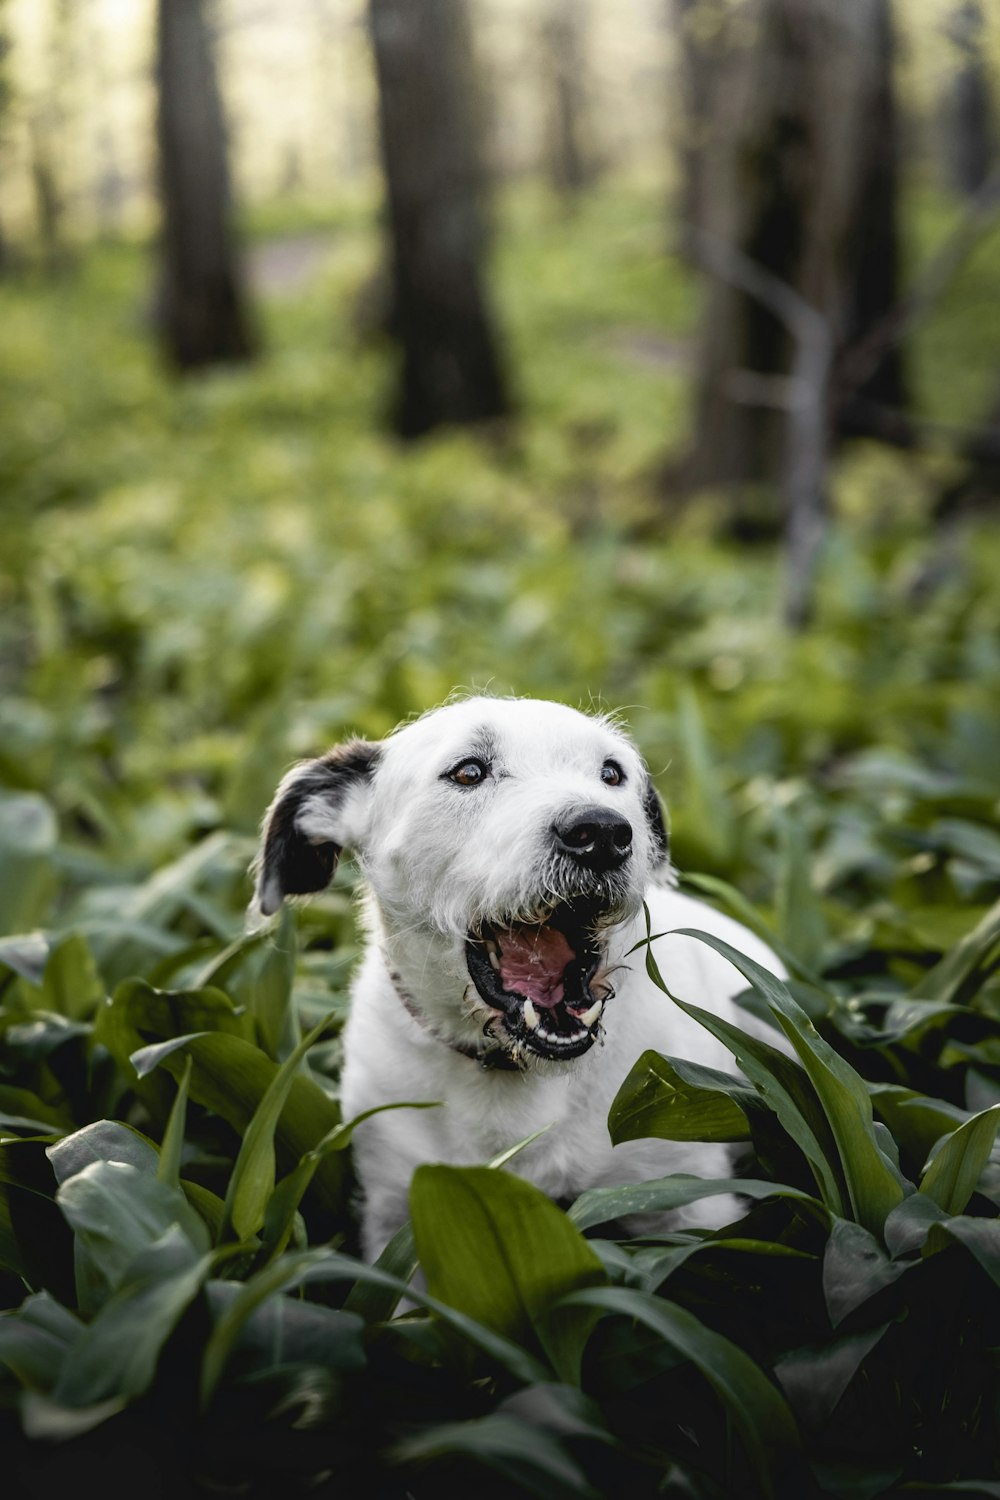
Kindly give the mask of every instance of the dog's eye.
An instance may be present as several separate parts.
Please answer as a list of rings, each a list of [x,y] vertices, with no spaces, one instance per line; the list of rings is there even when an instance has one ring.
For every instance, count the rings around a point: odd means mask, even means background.
[[[601,779],[607,785],[618,785],[624,782],[624,773],[616,761],[610,759],[604,762],[601,771]]]
[[[477,759],[464,761],[447,773],[449,779],[462,786],[472,786],[477,785],[486,779],[489,774],[489,769],[485,763]]]

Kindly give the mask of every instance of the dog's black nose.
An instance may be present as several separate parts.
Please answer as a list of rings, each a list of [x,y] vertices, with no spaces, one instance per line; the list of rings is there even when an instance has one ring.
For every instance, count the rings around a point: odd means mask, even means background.
[[[619,868],[631,854],[632,828],[629,822],[616,813],[601,807],[593,806],[578,810],[552,827],[558,848],[589,869],[604,871]]]

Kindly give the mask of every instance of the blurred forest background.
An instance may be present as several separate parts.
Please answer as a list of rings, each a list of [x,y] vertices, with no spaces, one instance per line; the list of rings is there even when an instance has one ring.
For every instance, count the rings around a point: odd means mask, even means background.
[[[778,901],[785,825],[817,853],[810,879],[841,929],[895,922],[903,944],[944,943],[1000,870],[994,833],[1000,656],[996,508],[1000,467],[1000,237],[997,162],[1000,15],[971,0],[545,0],[370,0],[161,0],[4,0],[0,145],[0,490],[3,506],[0,741],[9,930],[82,922],[117,978],[134,958],[114,956],[123,889],[200,848],[242,872],[261,811],[282,768],[352,729],[377,737],[458,685],[624,706],[672,808],[679,865],[746,881],[757,900]],[[884,849],[885,811],[921,823],[921,834]],[[242,874],[216,930],[237,932]],[[926,808],[951,777],[966,801]],[[893,899],[871,912],[868,880]]]
[[[131,1452],[149,1456],[149,1494],[183,1495],[190,1431],[215,1494],[339,1493],[329,1432],[379,1495],[441,1496],[436,1457],[466,1451],[488,1494],[875,1495],[997,1491],[1000,1015],[1000,6],[978,0],[0,0],[0,1300],[0,1432],[42,1440],[18,1456],[10,1494],[51,1495],[92,1475],[102,1494],[135,1494]],[[262,812],[287,765],[354,731],[376,738],[459,687],[622,708],[670,808],[674,858],[688,885],[763,930],[787,958],[796,1001],[843,1061],[852,1120],[868,1118],[853,1161],[826,1130],[834,1173],[895,1170],[902,1220],[864,1215],[895,1259],[820,1188],[788,1141],[757,1165],[779,1195],[654,1292],[692,1246],[601,1243],[608,1277],[648,1292],[659,1335],[609,1334],[577,1392],[476,1335],[487,1375],[434,1318],[387,1324],[403,1287],[283,1297],[310,1255],[344,1276],[330,1243],[355,1245],[337,1093],[339,1026],[354,955],[353,868],[271,935],[245,933],[248,871]],[[792,1405],[813,1478],[784,1492],[768,1479],[768,1444],[793,1430],[777,1387]],[[668,1315],[698,1317],[708,1383],[674,1352]],[[547,1202],[544,1211],[591,1278],[579,1233]],[[475,1319],[457,1256],[442,1296]],[[478,1253],[517,1256],[518,1220]],[[201,1270],[172,1260],[183,1221]],[[720,1336],[743,1358],[715,1385]],[[106,1188],[96,1230],[78,1188]],[[334,1014],[304,1063],[299,1035]],[[526,1419],[517,1384],[543,1381]],[[390,1269],[412,1275],[412,1241]]]

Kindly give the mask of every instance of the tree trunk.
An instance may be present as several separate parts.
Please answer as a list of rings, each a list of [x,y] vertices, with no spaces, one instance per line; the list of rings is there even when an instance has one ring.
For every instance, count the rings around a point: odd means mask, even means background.
[[[703,142],[697,187],[696,230],[731,248],[784,284],[827,320],[837,349],[850,344],[896,303],[895,128],[889,0],[741,0],[725,10],[725,23],[715,39],[709,94],[716,133]],[[767,394],[776,377],[787,378],[794,360],[794,340],[773,310],[730,279],[715,276],[709,284],[701,340],[694,444],[680,479],[687,489],[757,482],[772,494],[780,482],[785,457],[787,412]],[[902,383],[898,352],[893,348],[869,371],[857,397],[899,405]],[[833,430],[850,430],[849,405],[829,417]]]
[[[402,374],[393,412],[393,427],[404,438],[415,438],[441,424],[474,422],[503,415],[508,409],[504,378],[483,283],[484,226],[472,72],[471,40],[463,0],[370,0],[370,20],[379,91],[382,154],[387,184],[392,260],[392,333],[402,347]]]
[[[245,303],[230,216],[230,193],[224,122],[205,14],[205,0],[159,0],[157,72],[158,96],[157,128],[162,206],[162,275],[158,313],[161,333],[169,359],[182,370],[251,356],[255,344]]]
[[[554,190],[569,204],[592,183],[594,177],[593,160],[586,143],[587,120],[585,50],[586,0],[549,0],[549,7],[542,26],[542,38],[548,76],[547,89],[549,96],[546,161],[548,176]]]
[[[712,113],[713,41],[717,42],[721,19],[717,0],[671,0],[672,20],[676,39],[677,59],[674,81],[679,107],[672,112],[675,136],[674,147],[680,165],[680,184],[677,202],[679,219],[678,244],[683,253],[696,256],[694,237],[697,231],[707,228],[703,205],[706,156],[722,122],[714,121]]]
[[[984,19],[980,0],[965,0],[953,10],[947,30],[958,52],[958,65],[945,99],[944,118],[946,161],[950,187],[963,196],[974,196],[988,178],[996,152],[997,136],[993,102],[984,50]]]

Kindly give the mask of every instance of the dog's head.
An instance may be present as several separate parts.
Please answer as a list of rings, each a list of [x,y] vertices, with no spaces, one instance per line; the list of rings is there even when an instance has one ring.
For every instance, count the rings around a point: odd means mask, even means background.
[[[638,752],[621,729],[604,717],[592,717],[555,703],[520,699],[473,698],[449,704],[403,726],[378,745],[354,740],[292,770],[282,782],[266,817],[257,868],[256,906],[267,916],[285,899],[327,886],[343,847],[355,850],[370,889],[377,933],[393,975],[438,1030],[456,1038],[487,1027],[497,1042],[513,1053],[563,1061],[587,1051],[597,1035],[609,985],[609,936],[639,911],[647,885],[667,865],[667,837],[657,795]]]

